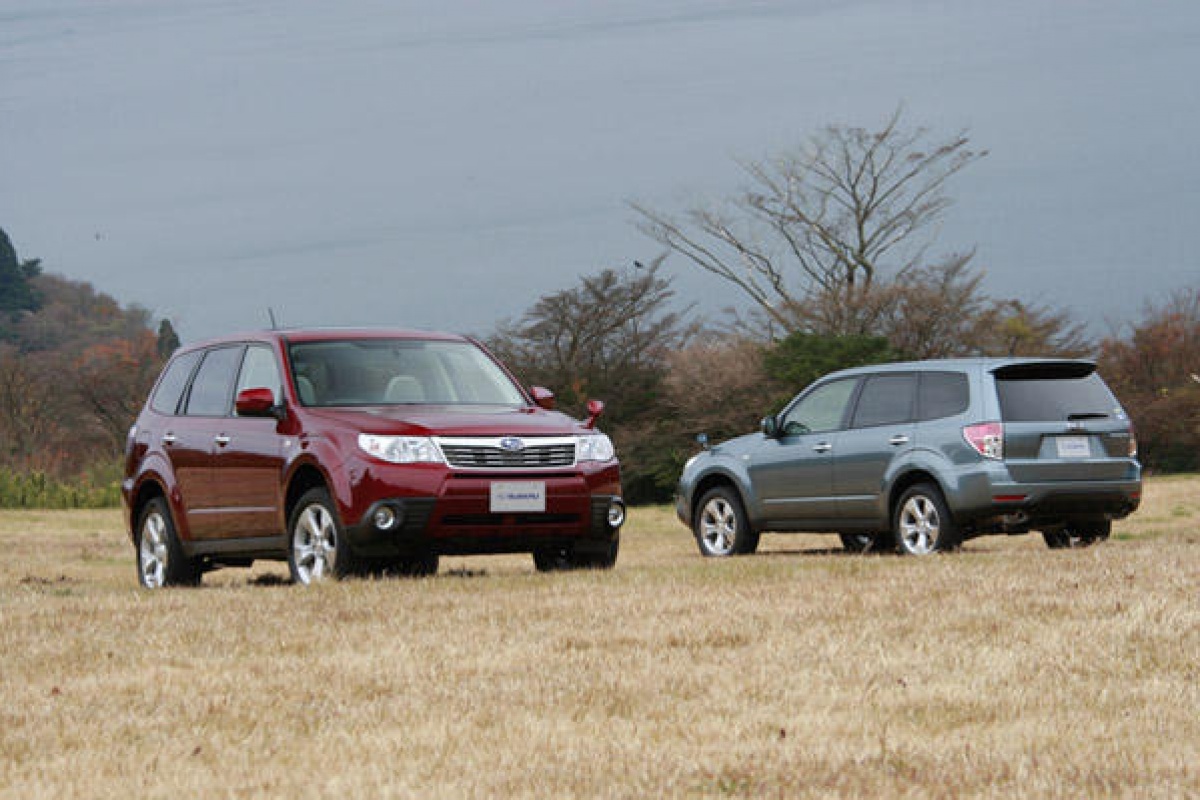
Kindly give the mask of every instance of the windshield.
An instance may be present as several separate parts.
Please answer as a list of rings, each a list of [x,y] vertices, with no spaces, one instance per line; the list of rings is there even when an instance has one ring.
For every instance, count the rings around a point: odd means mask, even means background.
[[[302,405],[323,407],[398,405],[416,404],[525,406],[527,402],[521,392],[502,369],[473,343],[403,339],[363,339],[294,343],[288,347],[296,393]]]

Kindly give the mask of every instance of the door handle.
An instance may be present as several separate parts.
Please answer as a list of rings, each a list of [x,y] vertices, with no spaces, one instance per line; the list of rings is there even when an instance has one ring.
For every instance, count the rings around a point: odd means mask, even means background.
[[[168,446],[172,445],[177,441],[177,437],[171,432],[169,432],[164,434],[161,438],[162,444]]]
[[[889,440],[889,444],[896,446],[906,444],[909,442],[909,436],[902,434],[893,435]]]
[[[826,453],[832,450],[832,445],[827,442],[821,442],[813,445],[813,450],[818,453]]]
[[[219,447],[224,447],[230,443],[231,437],[225,434],[220,434],[214,437],[214,441]]]

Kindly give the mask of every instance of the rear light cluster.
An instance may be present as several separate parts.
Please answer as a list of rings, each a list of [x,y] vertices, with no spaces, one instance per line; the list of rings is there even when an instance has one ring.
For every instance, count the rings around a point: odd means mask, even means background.
[[[1004,439],[1002,422],[987,422],[963,427],[963,436],[967,443],[983,457],[999,460],[1004,458]]]
[[[1132,458],[1136,458],[1138,454],[1138,446],[1135,428],[1132,422],[1130,422],[1129,437],[1129,446],[1128,455]]]

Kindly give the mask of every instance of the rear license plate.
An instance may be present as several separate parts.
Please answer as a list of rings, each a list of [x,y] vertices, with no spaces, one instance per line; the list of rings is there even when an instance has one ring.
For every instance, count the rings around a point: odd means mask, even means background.
[[[545,481],[524,481],[522,482],[493,482],[490,487],[490,512],[497,513],[544,512],[546,503]]]
[[[1087,458],[1091,456],[1089,437],[1085,436],[1058,436],[1056,440],[1057,453],[1060,458]]]

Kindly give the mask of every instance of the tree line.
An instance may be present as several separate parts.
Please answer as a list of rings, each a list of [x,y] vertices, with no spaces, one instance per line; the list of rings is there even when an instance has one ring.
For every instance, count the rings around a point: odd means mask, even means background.
[[[654,259],[581,277],[575,285],[543,295],[516,319],[501,321],[484,339],[524,382],[551,387],[565,411],[581,416],[588,397],[607,401],[602,426],[614,437],[622,463],[626,497],[633,502],[666,501],[700,431],[716,440],[747,432],[818,376],[838,368],[892,360],[981,355],[1092,357],[1134,420],[1145,466],[1158,471],[1200,470],[1200,286],[1185,288],[1143,310],[1141,318],[1097,341],[1063,309],[988,295],[972,252],[937,253],[935,230],[951,203],[947,182],[987,153],[973,149],[965,132],[941,140],[922,128],[906,128],[898,111],[877,130],[831,126],[817,132],[799,147],[762,162],[742,163],[747,187],[717,205],[701,205],[673,214],[630,202],[641,229],[661,250]],[[67,503],[114,501],[123,438],[160,367],[180,341],[168,320],[155,325],[147,309],[126,307],[87,284],[43,273],[39,260],[20,260],[7,235],[0,229],[0,505],[45,503],[57,490]],[[748,302],[750,309],[703,316],[680,302],[663,266],[669,256],[719,277]]]
[[[55,505],[112,505],[119,500],[120,457],[127,431],[165,359],[180,342],[169,322],[163,321],[154,332],[151,312],[135,305],[125,306],[86,283],[43,273],[39,259],[20,259],[6,231],[0,230],[0,506]]]

